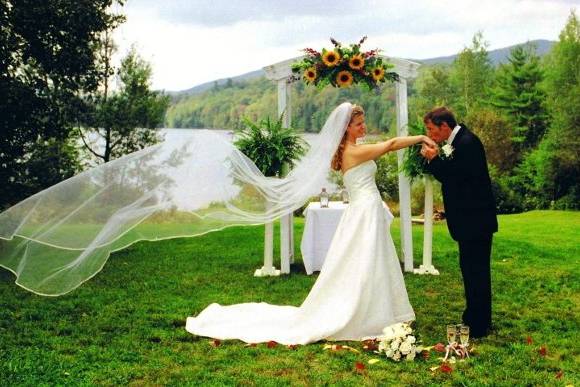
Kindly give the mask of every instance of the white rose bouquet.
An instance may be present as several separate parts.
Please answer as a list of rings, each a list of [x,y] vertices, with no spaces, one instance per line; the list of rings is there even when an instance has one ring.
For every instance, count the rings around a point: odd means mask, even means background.
[[[417,345],[417,340],[410,325],[405,323],[399,323],[383,328],[383,336],[380,336],[378,348],[379,353],[384,353],[389,358],[395,361],[405,360],[410,361],[414,360],[417,354],[421,352],[422,348]]]

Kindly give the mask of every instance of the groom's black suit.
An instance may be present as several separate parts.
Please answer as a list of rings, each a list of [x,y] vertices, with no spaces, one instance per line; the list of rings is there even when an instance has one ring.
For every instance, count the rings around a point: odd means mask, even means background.
[[[436,156],[427,164],[427,168],[442,185],[443,198],[448,228],[452,238],[459,243],[460,265],[464,282],[466,302],[466,308],[463,314],[463,322],[471,327],[472,337],[480,337],[485,335],[491,326],[491,285],[490,260],[492,236],[498,229],[495,207],[495,202],[492,192],[484,148],[479,138],[462,124],[451,145],[454,149],[451,158],[443,159]]]

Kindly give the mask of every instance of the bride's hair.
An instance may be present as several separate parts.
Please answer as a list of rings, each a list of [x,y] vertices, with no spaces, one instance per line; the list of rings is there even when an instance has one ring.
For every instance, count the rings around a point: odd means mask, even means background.
[[[342,163],[343,153],[345,146],[348,132],[345,131],[337,150],[333,157],[331,164],[332,169],[336,171],[340,171],[342,167]],[[359,116],[364,115],[364,111],[362,107],[358,105],[353,105],[351,115],[349,122],[347,126],[351,124],[354,119]]]

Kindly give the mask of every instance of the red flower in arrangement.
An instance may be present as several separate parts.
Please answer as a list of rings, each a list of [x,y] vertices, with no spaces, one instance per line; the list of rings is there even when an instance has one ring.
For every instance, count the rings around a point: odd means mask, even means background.
[[[433,348],[435,351],[440,352],[446,352],[446,348],[444,344],[440,343],[437,343]]]
[[[365,370],[365,366],[364,364],[360,362],[356,362],[355,364],[355,368],[357,372],[363,372]]]
[[[365,58],[373,57],[373,56],[377,55],[378,51],[379,50],[373,49],[375,50],[368,51],[364,53]]]
[[[454,370],[446,363],[444,363],[440,366],[440,370],[445,373],[450,373]]]
[[[269,348],[273,348],[277,346],[279,344],[275,341],[270,341],[267,343],[267,347]]]
[[[531,336],[527,336],[526,341],[528,345],[529,345],[533,344],[533,340]]]
[[[307,55],[315,57],[320,57],[321,55],[321,53],[311,48],[306,48],[303,50]]]
[[[563,376],[563,371],[561,370],[557,372],[555,376],[556,379],[561,379]]]
[[[538,351],[541,356],[544,357],[547,355],[547,348],[544,346],[542,346]]]
[[[219,339],[215,339],[210,341],[210,345],[214,347],[217,347],[221,345],[221,341]]]

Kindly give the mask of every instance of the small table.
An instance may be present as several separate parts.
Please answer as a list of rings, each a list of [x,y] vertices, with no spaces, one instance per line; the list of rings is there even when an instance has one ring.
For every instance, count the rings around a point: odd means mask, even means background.
[[[311,202],[304,211],[305,219],[305,224],[301,242],[301,251],[306,272],[309,275],[316,271],[320,271],[322,267],[329,247],[334,235],[339,222],[345,209],[349,205],[338,201],[331,201],[328,208],[321,208],[319,202]]]

